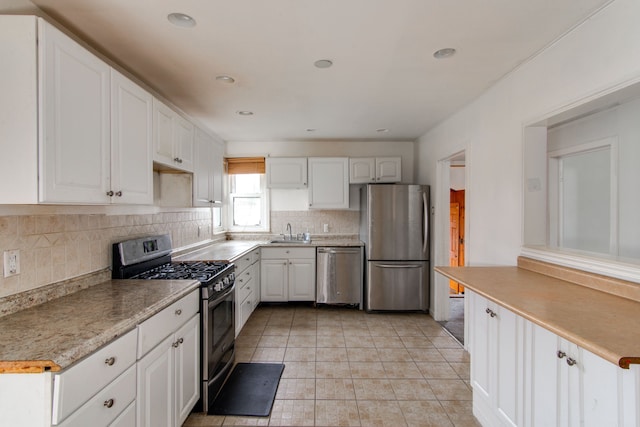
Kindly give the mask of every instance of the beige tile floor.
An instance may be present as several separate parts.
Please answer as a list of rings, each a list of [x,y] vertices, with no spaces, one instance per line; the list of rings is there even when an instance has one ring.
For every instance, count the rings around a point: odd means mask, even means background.
[[[427,426],[457,427],[480,426],[472,414],[469,378],[469,355],[429,315],[415,313],[371,314],[348,308],[297,306],[262,306],[255,310],[236,341],[236,362],[280,362],[285,366],[270,417],[205,416],[201,413],[192,413],[185,423],[184,427],[209,426]]]

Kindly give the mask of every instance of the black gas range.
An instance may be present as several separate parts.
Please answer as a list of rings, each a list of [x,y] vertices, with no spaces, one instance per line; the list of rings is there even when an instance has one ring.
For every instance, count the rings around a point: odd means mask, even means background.
[[[234,295],[235,283],[234,264],[226,262],[208,261],[171,261],[171,239],[169,235],[158,235],[119,242],[113,245],[113,266],[112,279],[170,280],[198,280],[201,284],[201,376],[202,382],[200,406],[205,413],[217,394],[233,365],[235,354],[235,300]]]

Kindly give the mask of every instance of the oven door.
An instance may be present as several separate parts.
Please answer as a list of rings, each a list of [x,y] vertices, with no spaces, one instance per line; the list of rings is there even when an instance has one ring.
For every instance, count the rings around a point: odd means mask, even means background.
[[[235,284],[225,291],[223,295],[217,297],[203,302],[203,339],[202,344],[203,381],[209,381],[225,367],[233,357],[234,352],[235,310],[234,292]]]

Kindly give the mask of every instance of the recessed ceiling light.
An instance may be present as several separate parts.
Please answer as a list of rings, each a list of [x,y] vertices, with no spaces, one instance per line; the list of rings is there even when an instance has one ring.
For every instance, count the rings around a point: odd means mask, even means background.
[[[312,128],[307,128],[306,131],[309,132],[314,132],[318,129]]]
[[[444,48],[437,51],[433,54],[434,58],[438,59],[442,59],[451,57],[456,53],[456,49],[452,48]]]
[[[375,132],[384,133],[389,132],[389,129],[385,128],[380,128],[375,130],[377,131]]]
[[[216,76],[216,80],[226,83],[234,83],[235,81],[235,79],[230,76],[224,75],[219,75],[221,76]]]
[[[195,19],[188,15],[181,13],[172,13],[167,16],[168,20],[173,24],[177,26],[186,28],[195,27],[196,23]]]
[[[237,114],[243,116],[250,116],[254,114],[252,111],[240,110],[242,111],[237,111]]]
[[[318,68],[328,68],[332,66],[333,64],[334,63],[330,60],[326,59],[321,59],[323,60],[318,60],[314,62],[314,65]]]

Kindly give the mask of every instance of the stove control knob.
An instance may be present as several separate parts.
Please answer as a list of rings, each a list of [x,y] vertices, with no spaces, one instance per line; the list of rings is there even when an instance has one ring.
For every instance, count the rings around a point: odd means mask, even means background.
[[[224,289],[224,285],[222,281],[218,281],[214,286],[214,290],[218,292]]]
[[[224,277],[223,282],[225,286],[229,285],[230,281],[229,277]]]
[[[231,282],[235,281],[235,273],[231,273],[230,275],[229,273],[229,277],[228,275],[230,282]]]

